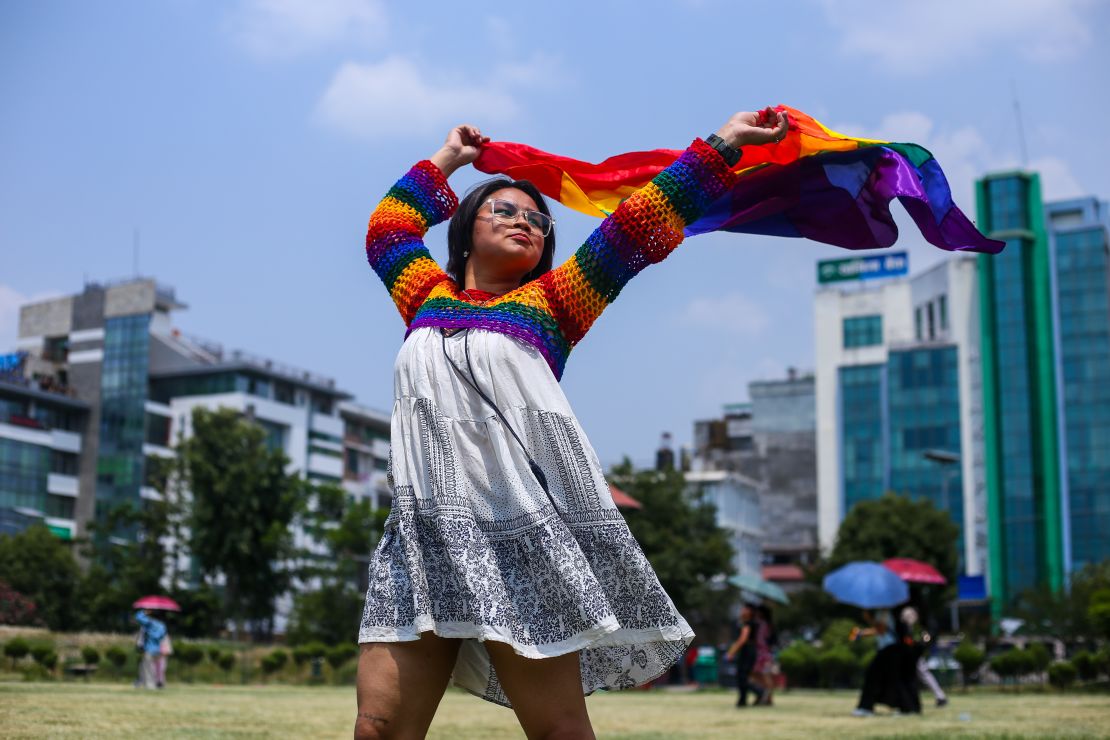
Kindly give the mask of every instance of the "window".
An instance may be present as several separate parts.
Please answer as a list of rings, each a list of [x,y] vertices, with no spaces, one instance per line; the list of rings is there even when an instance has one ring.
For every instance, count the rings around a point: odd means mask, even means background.
[[[882,343],[882,315],[877,315],[857,317],[848,317],[843,320],[843,347],[848,348],[879,345]]]
[[[922,308],[919,306],[915,308],[915,338],[920,341],[923,337],[923,325]]]
[[[927,305],[928,338],[931,339],[935,338],[936,334],[936,327],[934,309],[934,304],[930,301]]]
[[[939,327],[942,332],[947,331],[948,327],[947,296],[942,294],[938,299]]]

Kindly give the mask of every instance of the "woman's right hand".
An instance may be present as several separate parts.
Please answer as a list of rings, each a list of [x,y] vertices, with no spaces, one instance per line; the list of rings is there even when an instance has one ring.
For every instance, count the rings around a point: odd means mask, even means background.
[[[471,163],[477,159],[484,144],[490,141],[489,137],[483,135],[477,127],[467,124],[454,127],[449,133],[443,146],[430,160],[443,171],[446,176],[450,176],[456,169]]]

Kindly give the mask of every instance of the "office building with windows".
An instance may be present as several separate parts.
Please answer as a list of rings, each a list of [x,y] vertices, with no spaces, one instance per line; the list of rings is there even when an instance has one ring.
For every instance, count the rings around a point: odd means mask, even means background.
[[[56,535],[64,539],[72,539],[76,532],[75,512],[79,489],[78,472],[82,449],[82,438],[89,413],[88,404],[46,384],[25,376],[23,372],[27,354],[20,352],[5,356],[0,367],[0,534],[18,532],[35,523],[43,523]]]
[[[104,284],[88,284],[80,294],[29,304],[21,308],[18,346],[24,357],[18,378],[55,392],[23,390],[21,396],[4,395],[6,415],[53,425],[41,433],[40,447],[77,458],[52,458],[44,495],[56,497],[64,482],[71,505],[45,497],[42,512],[66,513],[70,535],[83,534],[87,524],[120,504],[141,507],[144,500],[160,498],[150,458],[174,456],[173,446],[191,433],[191,413],[195,407],[235,409],[266,429],[270,444],[287,455],[290,468],[310,480],[340,483],[344,480],[345,424],[338,405],[351,397],[331,379],[239,350],[226,350],[218,343],[185,335],[171,326],[172,312],[185,307],[175,299],[174,291],[150,279],[139,278]],[[30,470],[27,451],[19,448],[20,470]],[[134,532],[112,532],[116,538],[130,539]],[[30,434],[25,421],[19,434]]]
[[[824,549],[832,548],[840,522],[856,503],[881,497],[887,491],[928,499],[949,514],[960,529],[960,561],[963,575],[982,575],[987,553],[983,464],[981,448],[981,378],[979,354],[979,309],[976,292],[976,259],[963,256],[946,260],[916,276],[863,283],[856,288],[822,287],[815,298],[818,537]]]
[[[1110,275],[1108,268],[1108,220],[1106,204],[1090,198],[1043,205],[1037,173],[1017,171],[992,174],[977,182],[979,226],[991,236],[1007,243],[1001,255],[979,257],[979,293],[983,326],[984,441],[991,558],[990,582],[996,614],[1024,589],[1039,585],[1063,588],[1072,569],[1110,557],[1110,545],[1105,535],[1110,522]]]

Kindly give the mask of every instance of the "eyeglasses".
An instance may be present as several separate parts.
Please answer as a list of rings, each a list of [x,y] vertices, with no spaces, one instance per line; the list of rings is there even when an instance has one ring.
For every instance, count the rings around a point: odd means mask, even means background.
[[[535,229],[544,237],[550,234],[554,225],[554,219],[539,211],[523,209],[511,201],[502,199],[490,199],[485,202],[489,204],[492,216],[503,223],[515,223],[522,214],[530,228]]]

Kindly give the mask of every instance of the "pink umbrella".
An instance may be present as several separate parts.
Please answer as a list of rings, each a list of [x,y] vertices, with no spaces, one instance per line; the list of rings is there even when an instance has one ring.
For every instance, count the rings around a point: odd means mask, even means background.
[[[882,561],[884,566],[895,573],[906,582],[943,585],[947,583],[947,579],[931,565],[917,560],[906,558],[895,558]]]
[[[169,597],[154,595],[149,595],[141,598],[134,602],[132,607],[136,609],[162,610],[180,612],[181,608],[178,603]]]

